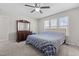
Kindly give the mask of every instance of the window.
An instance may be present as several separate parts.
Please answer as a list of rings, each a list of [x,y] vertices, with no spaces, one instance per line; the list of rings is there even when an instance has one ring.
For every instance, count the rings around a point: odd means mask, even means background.
[[[50,27],[53,28],[57,28],[57,19],[52,19],[54,20],[50,20]]]
[[[60,17],[58,21],[58,27],[61,28],[65,28],[66,30],[66,35],[69,36],[68,26],[69,24],[69,19],[66,15],[65,17]]]
[[[44,29],[46,29],[53,28],[51,29],[56,28],[68,28],[69,22],[69,20],[67,16],[63,17],[61,17],[57,19],[48,20],[44,21]]]
[[[59,18],[58,22],[59,20],[59,27],[67,27],[69,25],[69,21],[68,17],[63,17]]]
[[[44,29],[48,29],[50,25],[49,24],[49,20],[45,20],[47,21],[44,21]]]
[[[44,29],[55,28],[57,28],[57,19],[51,19],[53,20],[48,20],[44,21]]]

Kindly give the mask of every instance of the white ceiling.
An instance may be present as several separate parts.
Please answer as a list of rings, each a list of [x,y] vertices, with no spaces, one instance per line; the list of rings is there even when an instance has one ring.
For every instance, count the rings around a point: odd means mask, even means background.
[[[52,15],[56,13],[64,11],[70,9],[74,8],[79,7],[79,4],[77,3],[41,3],[41,6],[50,6],[50,9],[42,9],[43,14],[37,13],[39,12],[30,13],[31,9],[32,11],[33,9],[34,8],[23,6],[28,3],[0,3],[0,14],[6,15],[11,16],[9,15],[14,16],[19,16],[17,17],[21,16],[28,17],[33,19],[37,19],[51,15]],[[29,3],[29,5],[35,5],[33,3]]]

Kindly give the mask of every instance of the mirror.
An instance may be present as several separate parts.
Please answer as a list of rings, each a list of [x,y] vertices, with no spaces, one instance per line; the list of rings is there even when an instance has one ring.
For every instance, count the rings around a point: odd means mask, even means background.
[[[25,31],[25,30],[29,31],[30,29],[30,22],[29,22],[25,20],[20,20],[16,21],[18,22],[17,26],[18,24],[18,31]]]

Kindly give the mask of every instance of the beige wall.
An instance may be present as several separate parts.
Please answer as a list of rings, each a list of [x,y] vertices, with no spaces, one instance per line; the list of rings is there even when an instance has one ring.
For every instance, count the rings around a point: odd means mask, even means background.
[[[43,32],[43,27],[44,29],[43,22],[44,20],[48,20],[61,17],[64,16],[68,16],[69,18],[69,36],[67,40],[67,43],[79,46],[79,8],[74,8],[76,9],[73,9],[66,11],[58,13],[54,15],[49,16],[38,20],[38,32]]]

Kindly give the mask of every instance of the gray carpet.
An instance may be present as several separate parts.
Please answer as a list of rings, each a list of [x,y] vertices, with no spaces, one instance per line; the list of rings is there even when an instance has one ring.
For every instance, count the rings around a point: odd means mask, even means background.
[[[4,41],[0,41],[0,56],[42,56],[43,54],[36,49],[30,45],[26,45],[25,42],[15,43],[17,42]]]
[[[26,45],[25,42],[15,43],[17,42],[5,41],[0,41],[0,56],[42,56],[44,55],[32,46],[30,45]],[[79,47],[68,45],[63,45],[61,46],[60,47],[58,53],[59,56],[79,56]]]

